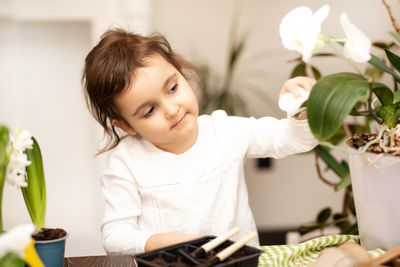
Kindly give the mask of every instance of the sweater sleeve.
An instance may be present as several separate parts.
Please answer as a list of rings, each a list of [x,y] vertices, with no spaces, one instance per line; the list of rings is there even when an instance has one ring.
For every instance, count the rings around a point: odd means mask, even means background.
[[[143,253],[147,239],[154,233],[143,231],[138,228],[138,217],[141,213],[141,199],[138,192],[137,187],[132,175],[122,159],[117,156],[113,155],[109,158],[107,169],[103,172],[102,183],[102,190],[105,201],[105,211],[101,229],[103,237],[103,246],[108,255],[128,254]]]
[[[284,119],[277,119],[273,117],[264,117],[257,119],[253,117],[248,118],[233,116],[228,116],[223,110],[219,110],[212,113],[212,115],[219,142],[223,143],[232,153],[238,153],[238,157],[257,158],[269,157],[276,158],[281,158],[293,154],[307,152],[316,146],[318,142],[311,133],[307,120],[297,120],[291,117]]]
[[[291,117],[279,120],[271,117],[264,117],[259,119],[250,118],[251,122],[249,125],[249,137],[248,146],[246,154],[247,158],[267,157],[280,158],[290,155],[309,151],[319,143],[312,134],[309,128],[307,120],[297,120]]]

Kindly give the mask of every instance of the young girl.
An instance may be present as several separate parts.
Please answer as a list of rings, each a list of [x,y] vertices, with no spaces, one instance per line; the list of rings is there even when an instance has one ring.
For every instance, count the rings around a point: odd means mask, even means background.
[[[198,103],[190,84],[197,72],[195,67],[174,53],[166,40],[161,36],[144,37],[121,30],[109,30],[87,56],[83,76],[86,99],[91,112],[110,138],[108,144],[101,152],[108,151],[108,162],[102,178],[102,188],[105,199],[105,216],[102,224],[103,244],[107,254],[128,254],[141,252],[207,235],[219,235],[237,225],[242,229],[237,238],[257,229],[249,205],[243,165],[244,158],[272,157],[278,158],[312,149],[317,144],[309,130],[305,114],[301,113],[297,118],[289,117],[280,121],[269,116],[258,119],[228,116],[223,110],[216,111],[209,115],[198,116]],[[315,81],[303,77],[290,80],[284,84],[281,94],[289,92],[298,97],[298,85],[310,92]],[[122,138],[120,129],[125,134]]]

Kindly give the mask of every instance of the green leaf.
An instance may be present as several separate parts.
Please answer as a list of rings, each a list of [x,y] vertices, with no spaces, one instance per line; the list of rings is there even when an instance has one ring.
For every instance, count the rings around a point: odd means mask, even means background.
[[[320,145],[317,145],[314,149],[314,150],[318,155],[320,159],[324,161],[328,168],[332,170],[334,172],[342,179],[350,175],[348,168],[347,168],[337,161],[327,149]]]
[[[384,73],[383,71],[373,66],[369,66],[371,67],[367,67],[365,71],[365,76],[369,77],[375,82],[381,80],[382,77]]]
[[[316,67],[312,66],[311,67],[311,68],[313,75],[315,79],[315,80],[319,80],[321,77],[322,76],[320,72]]]
[[[9,137],[9,133],[8,128],[4,126],[0,126],[0,233],[3,232],[2,210],[2,196],[5,179],[7,164],[8,166],[8,158],[6,149],[8,144]]]
[[[41,152],[37,141],[33,138],[34,143],[32,149],[27,149],[26,152],[28,159],[32,163],[26,168],[27,174],[27,179],[28,187],[20,187],[30,216],[32,221],[38,229],[44,227],[45,220],[46,206],[46,193],[44,172]]]
[[[332,212],[331,208],[327,207],[329,208],[323,208],[325,209],[321,210],[317,216],[317,223],[320,223],[321,224],[326,222],[329,218],[330,217]]]
[[[297,64],[290,75],[290,78],[292,78],[300,76],[306,76],[306,65],[303,63],[299,63],[298,66]]]
[[[328,167],[330,169],[334,172],[340,177],[341,181],[335,186],[335,190],[337,191],[351,184],[350,176],[350,172],[348,167],[347,164],[343,164],[338,162],[327,149],[320,145],[319,145],[314,148],[314,150],[318,155],[325,163]]]
[[[241,55],[246,44],[246,39],[247,38],[243,37],[236,43],[235,41],[231,47],[229,60],[228,67],[229,71],[232,72],[237,64],[238,61]]]
[[[20,257],[19,255],[14,252],[9,252],[4,255],[5,256],[0,257],[0,266],[9,267],[24,267],[25,265],[24,261]]]
[[[318,140],[327,140],[340,128],[344,120],[362,96],[368,92],[369,86],[367,80],[360,75],[352,73],[338,73],[322,77],[316,84],[313,89],[307,102],[307,114],[310,127],[313,134]]]
[[[400,77],[389,67],[380,59],[374,55],[372,53],[371,55],[371,59],[367,62],[379,69],[385,72],[391,74],[399,83],[400,81]]]
[[[390,51],[386,49],[385,50],[386,54],[390,62],[394,68],[398,71],[400,71],[400,57]]]
[[[380,117],[385,125],[388,125],[389,128],[394,128],[396,125],[398,117],[397,118],[396,109],[396,105],[387,105],[389,106],[384,106],[377,109],[376,108],[376,113],[378,117]]]
[[[354,235],[358,235],[358,227],[357,223],[355,223],[351,225],[342,231],[341,234]]]
[[[348,207],[352,215],[356,217],[356,211],[355,206],[354,197],[352,194],[349,200]]]
[[[8,162],[7,152],[6,150],[8,143],[9,137],[9,133],[8,128],[4,126],[0,126],[0,186],[4,181],[5,173]],[[2,190],[1,192],[0,190],[0,196],[1,194]]]
[[[393,104],[397,104],[400,103],[400,91],[398,90],[399,91],[395,91],[394,94],[393,100]]]
[[[333,215],[333,219],[335,223],[335,226],[340,227],[338,228],[343,229],[346,228],[349,224],[348,219],[349,218],[341,213],[336,213]]]
[[[394,44],[393,42],[389,43],[382,42],[380,41],[376,41],[378,42],[373,42],[372,45],[378,48],[383,49],[387,49],[391,48]]]
[[[311,56],[313,57],[329,57],[333,56],[331,57],[336,57],[337,55],[333,53],[316,53]]]
[[[383,106],[386,105],[392,105],[393,103],[393,93],[386,85],[379,83],[373,83],[371,84],[373,93],[376,95]]]
[[[352,184],[351,183],[350,172],[349,175],[345,177],[335,186],[335,190],[337,191],[343,188],[347,188],[346,187]]]
[[[301,225],[300,231],[303,230],[303,231],[306,230],[308,232],[312,230],[321,228],[326,225],[325,224],[310,223],[306,224]]]

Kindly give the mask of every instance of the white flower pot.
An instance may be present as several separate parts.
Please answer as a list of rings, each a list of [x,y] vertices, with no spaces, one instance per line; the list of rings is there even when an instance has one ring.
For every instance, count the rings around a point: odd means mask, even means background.
[[[382,156],[377,158],[378,154],[368,153],[360,155],[349,154],[349,163],[352,185],[357,216],[357,220],[360,237],[361,245],[369,250],[379,248],[386,250],[400,244],[400,163],[393,166],[384,168],[377,168],[376,166],[387,166],[395,162],[399,162],[400,157]],[[376,160],[374,167],[370,162]]]

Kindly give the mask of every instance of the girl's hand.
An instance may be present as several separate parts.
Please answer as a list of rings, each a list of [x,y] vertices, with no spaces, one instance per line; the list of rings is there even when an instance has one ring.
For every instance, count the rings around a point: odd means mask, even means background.
[[[171,245],[196,239],[201,237],[201,235],[191,234],[172,232],[167,232],[163,233],[159,233],[151,235],[148,239],[145,245],[145,250],[146,252],[152,250]]]
[[[308,77],[304,77],[300,76],[301,77],[296,77],[289,80],[285,82],[281,90],[279,98],[279,107],[293,117],[300,120],[306,119],[307,115],[305,111],[299,113],[301,106],[308,98],[310,92],[313,86],[315,85],[316,81]]]
[[[302,97],[297,87],[299,86],[303,88],[305,91],[310,92],[313,86],[315,85],[316,81],[313,79],[308,77],[298,76],[299,77],[292,78],[285,82],[280,92],[279,98],[280,98],[286,93],[290,93],[297,98],[298,98]]]

